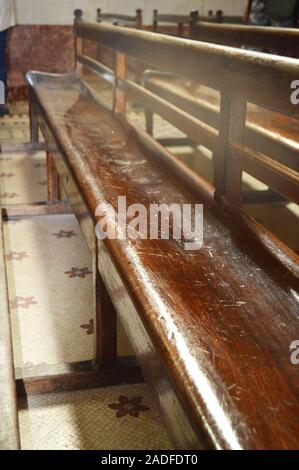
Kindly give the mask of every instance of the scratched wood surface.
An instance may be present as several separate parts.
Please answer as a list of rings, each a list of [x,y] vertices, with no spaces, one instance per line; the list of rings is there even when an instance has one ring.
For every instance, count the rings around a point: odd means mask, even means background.
[[[41,80],[37,78],[34,88],[51,132],[59,139],[60,149],[92,213],[102,201],[116,206],[118,195],[125,195],[129,204],[139,202],[148,207],[150,203],[204,203],[204,248],[196,252],[186,252],[179,241],[126,241],[108,240],[105,245],[144,326],[197,437],[202,448],[298,448],[299,425],[297,417],[299,409],[299,369],[291,364],[289,350],[291,342],[299,335],[298,322],[298,279],[271,256],[238,217],[211,205],[209,201],[194,194],[159,158],[159,152],[153,153],[137,133],[116,120],[114,115],[82,91],[81,83],[75,78],[65,82],[51,78]]]

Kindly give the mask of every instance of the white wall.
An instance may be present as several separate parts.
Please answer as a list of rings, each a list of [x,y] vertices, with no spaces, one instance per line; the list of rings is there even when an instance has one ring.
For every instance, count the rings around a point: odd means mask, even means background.
[[[161,12],[170,13],[185,14],[193,9],[197,9],[202,14],[206,14],[209,9],[223,9],[226,14],[240,14],[243,10],[244,0],[145,0],[13,0],[15,4],[16,15],[18,24],[71,24],[73,19],[72,11],[76,8],[81,8],[85,13],[86,20],[95,20],[96,8],[101,8],[105,11],[110,12],[116,12],[131,14],[138,8],[142,8],[144,12],[146,24],[150,24],[152,20],[152,10],[157,7]]]

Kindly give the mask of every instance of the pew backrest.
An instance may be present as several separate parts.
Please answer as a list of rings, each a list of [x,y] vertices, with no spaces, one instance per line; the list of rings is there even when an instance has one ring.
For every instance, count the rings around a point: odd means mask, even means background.
[[[106,22],[110,22],[115,25],[127,26],[138,29],[142,29],[143,23],[143,13],[142,9],[137,9],[135,15],[128,15],[116,13],[103,13],[101,8],[97,8],[97,22],[100,23],[103,21]]]
[[[114,110],[117,115],[125,115],[127,98],[133,98],[161,116],[196,142],[210,149],[215,154],[215,169],[213,186],[207,190],[208,184],[203,184],[204,189],[209,195],[210,199],[226,205],[237,211],[241,211],[242,201],[242,173],[247,172],[290,200],[299,204],[299,178],[298,167],[291,168],[277,160],[276,156],[260,154],[250,147],[249,142],[244,146],[248,103],[298,119],[299,115],[299,108],[291,102],[291,83],[298,79],[299,61],[282,57],[279,62],[275,56],[167,36],[106,25],[87,23],[77,18],[75,25],[77,41],[85,39],[93,40],[111,48],[115,51],[115,70],[110,72],[114,77]],[[214,88],[220,95],[219,129],[212,128],[207,122],[197,119],[137,84],[127,78],[127,63],[128,57],[145,62],[151,66],[196,83]],[[78,53],[77,61],[98,70],[102,67]]]
[[[199,12],[197,10],[191,11],[191,13],[187,15],[171,14],[160,14],[156,8],[153,13],[153,23],[152,28],[153,32],[157,32],[182,37],[184,36],[189,37],[191,34],[193,27],[197,22],[202,21],[216,23],[221,22],[222,11],[216,12],[216,16],[210,9],[208,16],[199,15]]]
[[[235,24],[213,24],[202,21],[190,24],[192,28],[191,35],[192,39],[223,45],[234,47],[245,47],[286,56],[291,57],[299,57],[299,29],[293,28],[281,28],[254,26]]]

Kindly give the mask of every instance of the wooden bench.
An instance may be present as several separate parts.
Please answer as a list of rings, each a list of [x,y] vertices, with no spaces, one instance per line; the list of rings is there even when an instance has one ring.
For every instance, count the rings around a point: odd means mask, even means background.
[[[75,26],[78,66],[76,75],[60,76],[31,72],[27,77],[31,90],[32,134],[36,136],[38,123],[48,144],[52,176],[60,177],[94,258],[100,300],[109,295],[135,350],[145,376],[159,404],[168,430],[176,447],[183,449],[244,449],[299,448],[299,388],[299,369],[290,363],[289,346],[299,336],[298,315],[298,257],[241,211],[241,176],[243,171],[251,173],[299,203],[299,173],[278,162],[271,154],[266,158],[244,145],[244,125],[245,103],[251,101],[268,108],[283,112],[298,120],[299,112],[289,101],[289,83],[297,77],[299,63],[284,58],[277,67],[270,57],[144,32],[101,24],[84,23],[78,11]],[[120,195],[126,196],[129,204],[142,203],[148,208],[153,203],[204,204],[204,247],[199,251],[185,251],[181,242],[174,240],[95,240],[96,210],[99,204],[115,204]],[[127,55],[146,62],[159,69],[194,80],[221,91],[220,128],[218,132],[127,78]],[[186,168],[158,143],[126,118],[126,97],[139,100],[191,137],[214,151],[217,158],[215,182],[211,185]],[[113,111],[101,105],[101,95],[89,87],[81,77],[82,63],[111,81],[105,67],[82,55],[82,42],[85,38],[115,49],[114,96]],[[98,312],[96,327],[100,345],[98,358],[101,365],[114,359],[115,316],[108,302]]]

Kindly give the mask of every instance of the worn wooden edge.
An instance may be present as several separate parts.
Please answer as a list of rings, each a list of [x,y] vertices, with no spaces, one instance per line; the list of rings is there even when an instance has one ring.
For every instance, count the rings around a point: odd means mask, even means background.
[[[16,394],[15,376],[12,339],[11,326],[9,308],[7,278],[4,251],[4,240],[2,226],[2,212],[0,215],[0,450],[16,450],[20,449],[20,436],[18,418],[18,412]]]
[[[299,278],[299,257],[292,249],[287,246],[271,232],[267,228],[262,225],[255,219],[249,215],[244,212],[242,212],[239,216],[243,222],[253,235],[274,258],[297,278]]]
[[[114,366],[107,368],[98,368],[93,361],[89,361],[78,363],[66,364],[55,366],[35,367],[25,371],[19,370],[16,382],[17,392],[18,397],[22,398],[27,396],[51,393],[56,393],[101,388],[125,384],[134,384],[143,383],[144,379],[140,368],[135,357],[125,357],[123,358],[118,358]],[[24,377],[19,376],[25,372]]]
[[[40,203],[19,205],[13,205],[2,208],[2,212],[3,220],[7,221],[18,218],[27,217],[34,217],[46,215],[67,215],[73,213],[72,209],[69,204],[65,203],[58,203],[48,204],[44,202]]]

